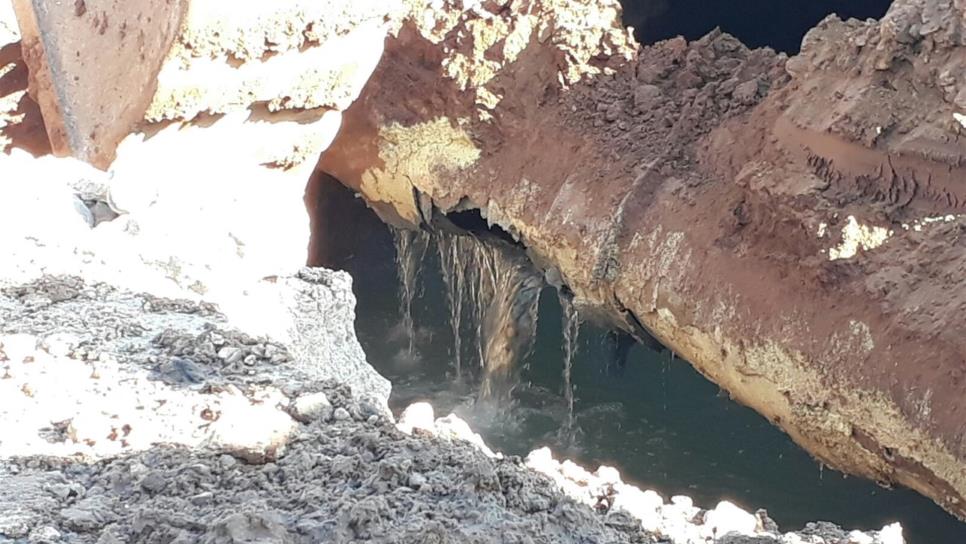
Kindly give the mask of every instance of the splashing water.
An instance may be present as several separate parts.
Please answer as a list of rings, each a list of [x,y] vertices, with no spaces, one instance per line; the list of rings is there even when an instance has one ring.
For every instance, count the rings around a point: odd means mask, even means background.
[[[413,301],[417,294],[417,286],[421,265],[428,248],[429,235],[423,231],[403,230],[392,230],[396,249],[396,263],[401,288],[399,297],[400,311],[403,331],[407,338],[409,355],[413,355],[415,344],[415,327],[412,308]]]

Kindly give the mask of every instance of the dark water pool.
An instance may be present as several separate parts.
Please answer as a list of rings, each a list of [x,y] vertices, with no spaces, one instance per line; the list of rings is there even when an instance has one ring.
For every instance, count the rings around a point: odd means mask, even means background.
[[[843,19],[852,17],[860,19],[881,18],[891,4],[891,0],[622,0],[625,24],[635,27],[637,40],[647,44],[681,35],[690,40],[698,39],[717,27],[735,36],[751,48],[771,47],[777,51],[795,55],[799,50],[805,33],[830,14],[835,13]]]
[[[397,412],[415,400],[430,400],[440,416],[455,410],[495,449],[521,456],[540,446],[549,446],[557,456],[567,456],[593,469],[601,463],[618,467],[626,480],[669,496],[685,493],[707,508],[726,498],[750,510],[764,506],[785,530],[799,529],[808,521],[827,520],[851,529],[876,529],[895,521],[901,521],[910,544],[966,544],[966,527],[928,500],[908,490],[891,490],[823,468],[755,412],[734,403],[683,361],[636,344],[631,348],[622,371],[614,362],[614,350],[605,330],[585,322],[580,328],[572,370],[574,428],[566,430],[571,415],[564,390],[562,312],[555,289],[547,287],[542,292],[535,346],[520,368],[510,413],[476,401],[479,388],[479,361],[464,344],[463,380],[456,380],[453,365],[453,340],[445,291],[435,250],[426,251],[413,308],[416,338],[410,355],[398,303],[399,287],[392,234],[362,203],[343,190],[332,188],[316,225],[316,262],[349,271],[355,279],[354,288],[358,301],[356,330],[371,363],[394,384],[391,405]]]

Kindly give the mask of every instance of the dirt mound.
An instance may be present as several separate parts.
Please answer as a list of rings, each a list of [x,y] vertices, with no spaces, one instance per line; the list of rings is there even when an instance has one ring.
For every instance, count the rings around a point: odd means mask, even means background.
[[[572,112],[574,129],[589,126],[596,127],[592,133],[602,148],[607,148],[617,163],[627,164],[627,158],[663,156],[661,169],[664,174],[694,167],[693,147],[696,141],[727,120],[747,112],[774,88],[782,86],[791,78],[784,71],[785,56],[766,49],[750,50],[730,35],[716,31],[690,44],[681,38],[658,43],[643,50],[634,63],[610,77],[599,77],[562,95],[562,110]]]

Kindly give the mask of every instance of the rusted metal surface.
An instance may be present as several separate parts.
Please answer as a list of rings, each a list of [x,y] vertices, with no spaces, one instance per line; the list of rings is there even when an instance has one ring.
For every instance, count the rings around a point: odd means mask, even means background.
[[[30,92],[40,106],[54,152],[59,155],[70,155],[100,167],[106,167],[113,160],[118,143],[141,121],[156,89],[158,72],[177,34],[188,0],[143,0],[136,2],[123,2],[116,0],[69,0],[54,2],[43,0],[13,0],[22,35],[23,56],[30,70]]]

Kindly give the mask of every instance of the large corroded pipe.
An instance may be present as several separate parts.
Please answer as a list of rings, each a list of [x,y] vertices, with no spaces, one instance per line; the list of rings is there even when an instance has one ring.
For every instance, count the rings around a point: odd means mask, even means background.
[[[802,54],[790,60],[769,50],[752,51],[720,32],[693,43],[674,40],[638,50],[621,26],[615,0],[535,0],[478,5],[418,13],[387,46],[387,52],[362,97],[346,114],[343,131],[321,161],[322,168],[365,196],[373,207],[391,221],[420,223],[430,212],[477,208],[558,270],[578,298],[648,330],[743,403],[757,410],[823,462],[848,472],[917,489],[959,517],[966,517],[966,325],[961,318],[966,302],[962,170],[966,148],[961,139],[966,51],[957,38],[964,13],[947,2],[898,0],[881,23],[827,19],[806,38]]]

